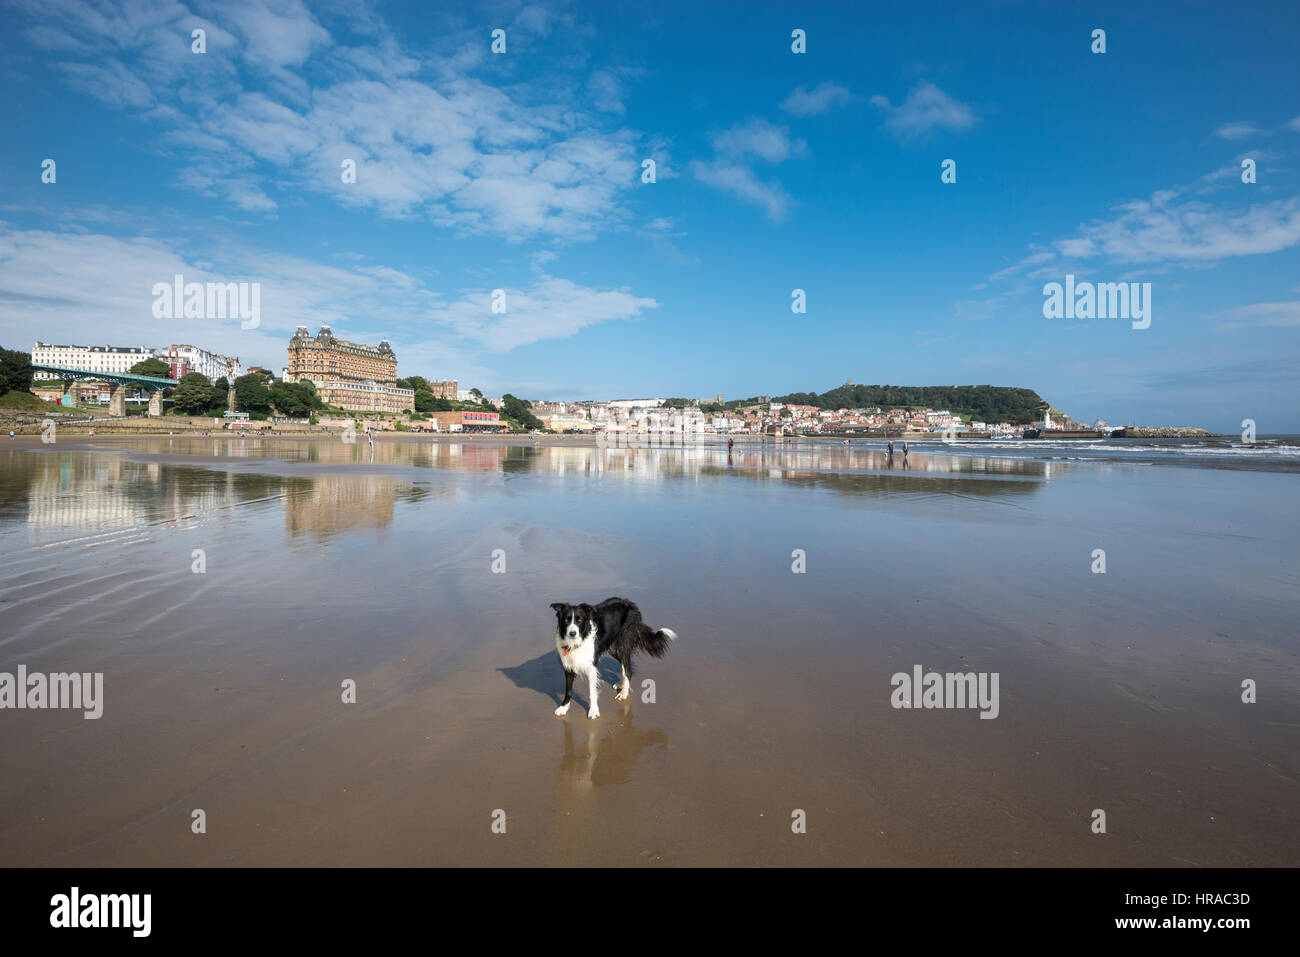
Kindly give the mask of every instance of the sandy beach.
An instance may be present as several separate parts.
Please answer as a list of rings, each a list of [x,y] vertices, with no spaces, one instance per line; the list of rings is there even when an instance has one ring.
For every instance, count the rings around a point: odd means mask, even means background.
[[[905,472],[875,448],[740,446],[597,448],[589,437],[452,438],[385,435],[372,449],[335,440],[133,437],[20,438],[0,448],[0,670],[103,672],[104,715],[95,721],[69,710],[13,710],[0,715],[6,784],[0,791],[0,862],[9,865],[868,865],[1293,866],[1300,862],[1300,665],[1293,638],[1297,548],[1294,473],[1041,460],[941,449],[914,452]],[[682,636],[666,659],[639,661],[631,702],[615,702],[607,679],[598,720],[585,717],[585,691],[566,719],[551,714],[563,687],[549,602],[632,598],[650,623]],[[1001,701],[994,721],[968,710],[893,707],[890,676],[914,668],[999,674]],[[1258,682],[1258,704],[1242,703],[1242,680]],[[206,812],[206,834],[191,833],[195,808]],[[1094,810],[1106,811],[1106,834],[1092,832]],[[1096,548],[1106,550],[1106,574],[1092,572]],[[340,700],[346,680],[356,681],[356,704]],[[791,832],[795,812],[805,813],[808,833]]]

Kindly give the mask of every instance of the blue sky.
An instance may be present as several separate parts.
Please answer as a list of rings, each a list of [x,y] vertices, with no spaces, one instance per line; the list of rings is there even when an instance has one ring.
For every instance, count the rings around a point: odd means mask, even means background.
[[[29,349],[33,340],[155,345],[191,341],[278,369],[298,323],[364,341],[391,339],[400,371],[533,398],[747,395],[826,390],[844,382],[910,384],[988,383],[1032,388],[1078,419],[1200,425],[1234,433],[1250,417],[1262,433],[1300,431],[1300,70],[1294,55],[1300,12],[1296,3],[1190,4],[825,4],[801,13],[768,3],[556,3],[420,4],[22,0],[8,5],[0,55],[4,144],[0,149],[0,345]],[[154,318],[152,286],[180,272],[192,280],[260,282],[262,322]],[[1078,280],[1151,282],[1152,325],[1136,331],[1123,319],[1044,319],[1043,284]],[[807,314],[790,312],[793,289],[806,290]],[[957,161],[957,183],[940,183],[943,160]],[[492,289],[506,290],[506,314],[491,313]],[[341,182],[341,161],[357,161],[357,183]],[[492,30],[505,29],[506,53],[490,52]],[[1255,159],[1257,182],[1241,182],[1242,159]],[[806,31],[807,53],[791,52],[793,29]],[[656,160],[657,182],[641,182],[643,159]],[[206,54],[190,51],[195,28],[206,30]],[[41,182],[43,159],[56,160],[56,183]],[[1106,30],[1106,53],[1090,52],[1095,28]]]

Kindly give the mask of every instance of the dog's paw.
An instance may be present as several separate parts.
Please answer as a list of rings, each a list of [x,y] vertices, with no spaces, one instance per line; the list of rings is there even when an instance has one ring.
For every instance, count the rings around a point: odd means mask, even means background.
[[[627,686],[621,689],[616,691],[615,700],[627,700],[629,696],[630,690]]]
[[[558,707],[554,710],[554,714],[558,716],[562,716],[566,715],[569,709],[569,705],[566,704]]]
[[[600,712],[598,708],[593,708],[588,711],[588,715],[589,719],[595,719],[600,716]]]

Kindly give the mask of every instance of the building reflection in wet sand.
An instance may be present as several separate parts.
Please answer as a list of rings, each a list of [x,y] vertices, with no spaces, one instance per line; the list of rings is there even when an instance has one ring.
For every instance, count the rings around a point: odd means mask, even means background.
[[[231,441],[146,439],[135,442],[132,448],[31,453],[17,460],[24,468],[7,470],[0,507],[28,505],[26,519],[35,541],[72,532],[99,533],[136,530],[155,523],[191,524],[230,506],[284,503],[285,527],[291,537],[314,536],[319,539],[337,530],[386,527],[394,521],[396,501],[458,496],[456,483],[434,484],[419,480],[419,471],[444,471],[467,475],[574,477],[599,475],[602,480],[657,484],[688,479],[719,484],[731,480],[820,488],[846,495],[927,493],[960,490],[963,494],[997,496],[1029,494],[1068,466],[1006,458],[912,453],[904,469],[901,456],[870,449],[822,446],[805,448],[739,446],[729,454],[717,445],[633,448],[603,447],[534,447],[467,443],[378,443],[374,448],[335,441],[303,442],[249,439]],[[302,464],[396,468],[398,472],[301,472]],[[179,446],[204,455],[202,459],[179,453]],[[258,468],[228,467],[232,459]],[[278,475],[272,461],[285,464]]]

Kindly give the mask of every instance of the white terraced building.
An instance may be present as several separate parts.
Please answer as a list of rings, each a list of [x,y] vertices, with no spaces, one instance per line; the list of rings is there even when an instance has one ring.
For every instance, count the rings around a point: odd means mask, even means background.
[[[31,352],[31,363],[109,373],[127,373],[133,365],[155,356],[155,351],[147,347],[131,347],[60,345],[47,343],[37,340]],[[57,374],[36,372],[34,379],[51,380],[59,378]]]
[[[213,382],[224,377],[231,381],[243,375],[244,369],[238,357],[230,357],[188,344],[173,344],[167,348],[158,350],[157,355],[172,368],[173,378],[191,372],[201,373]]]

